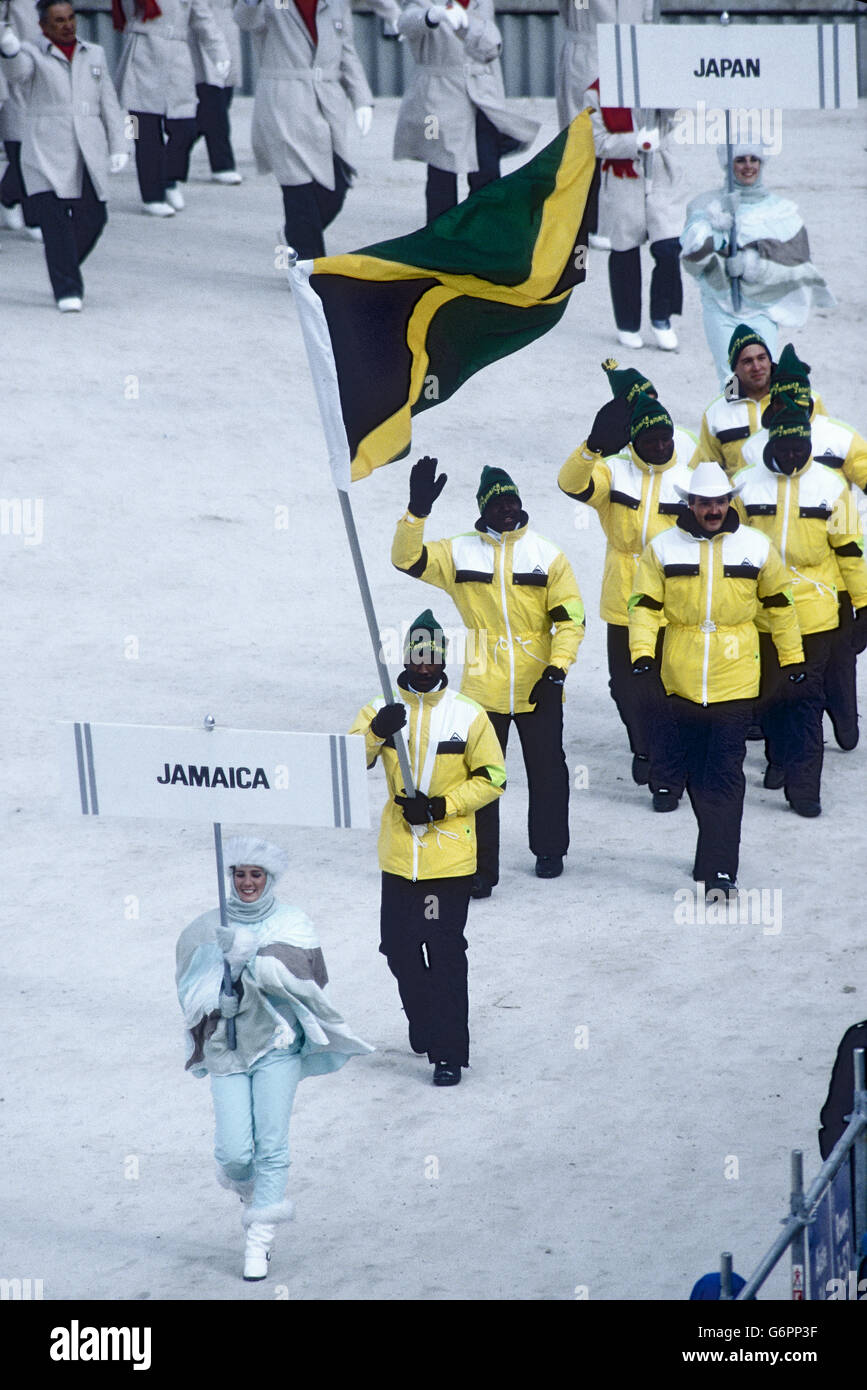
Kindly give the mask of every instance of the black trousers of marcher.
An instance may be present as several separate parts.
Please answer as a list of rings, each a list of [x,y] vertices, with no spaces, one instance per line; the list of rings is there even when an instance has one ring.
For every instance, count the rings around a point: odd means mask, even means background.
[[[230,87],[223,88],[199,82],[196,86],[198,101],[196,117],[196,130],[193,145],[201,136],[205,139],[211,171],[215,173],[233,171],[236,166],[232,147],[229,114],[234,88]]]
[[[563,704],[558,690],[530,711],[511,715],[487,711],[505,755],[511,721],[515,724],[520,741],[528,780],[528,834],[531,853],[537,856],[564,856],[569,850],[569,775],[563,748]],[[499,877],[499,797],[476,812],[477,874],[493,885]]]
[[[761,727],[765,735],[765,750],[768,761],[785,768],[784,792],[789,801],[819,801],[824,747],[823,737],[824,687],[825,672],[835,639],[835,631],[802,635],[805,658],[806,680],[793,686],[780,668],[775,647],[769,633],[760,633],[762,676],[759,711]]]
[[[8,161],[7,166],[0,184],[0,202],[5,208],[10,209],[18,204],[22,206],[25,225],[32,228],[38,225],[29,203],[22,177],[20,156],[21,148],[21,141],[4,141],[4,146]]]
[[[835,633],[824,678],[825,707],[831,720],[836,737],[846,746],[853,747],[858,737],[857,683],[856,678],[857,655],[852,645],[854,622],[850,595],[844,591],[838,594],[839,604],[839,625]]]
[[[642,313],[642,280],[640,248],[636,247],[626,251],[611,251],[608,260],[608,271],[613,311],[617,328],[626,332],[639,332]],[[650,249],[654,262],[650,287],[650,317],[652,322],[660,322],[682,313],[683,293],[680,266],[680,242],[676,237],[650,243]]]
[[[650,789],[655,792],[664,789],[681,796],[685,785],[685,770],[672,708],[659,674],[664,638],[664,628],[659,631],[656,646],[656,670],[639,677],[632,674],[632,660],[629,647],[629,628],[624,625],[608,624],[607,640],[610,692],[627,731],[631,753],[650,760]]]
[[[746,732],[753,716],[754,701],[736,700],[703,706],[676,696],[670,696],[686,769],[686,789],[698,823],[698,836],[692,877],[698,882],[711,882],[719,872],[735,879],[737,874],[745,787],[743,768],[746,751]]]
[[[350,171],[348,165],[335,153],[333,162],[335,187],[331,191],[314,181],[299,185],[282,186],[285,221],[286,243],[294,248],[300,259],[310,259],[325,255],[324,232],[341,210],[349,184]]]
[[[170,118],[157,114],[133,110],[131,114],[135,122],[135,154],[138,179],[142,201],[148,203],[165,201],[166,187],[187,180],[190,151],[196,137],[196,118]]]
[[[28,199],[31,210],[42,230],[45,256],[49,277],[56,300],[83,296],[83,282],[79,268],[93,249],[107,222],[106,203],[98,199],[89,175],[85,167],[81,197],[74,199],[62,199],[52,192],[37,193]]]
[[[384,871],[382,877],[380,949],[398,983],[399,994],[408,1020],[410,1045],[416,1053],[427,1052],[430,1062],[445,1061],[465,1067],[469,1064],[467,945],[464,933],[468,910],[471,876],[413,881]]]
[[[469,191],[473,192],[500,177],[500,164],[501,134],[486,115],[477,107],[476,114],[476,143],[478,170],[468,175]],[[426,194],[427,223],[458,203],[457,174],[428,164]]]

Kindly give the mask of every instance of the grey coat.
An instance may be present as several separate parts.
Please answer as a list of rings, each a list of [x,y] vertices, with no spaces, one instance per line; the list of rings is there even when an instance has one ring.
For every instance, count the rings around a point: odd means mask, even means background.
[[[3,72],[20,93],[28,111],[21,151],[22,178],[29,196],[49,191],[66,200],[80,197],[85,166],[100,201],[107,199],[107,154],[127,152],[123,116],[102,47],[79,40],[70,62],[45,36],[36,44],[24,43],[16,58],[2,58]]]
[[[4,88],[5,82],[2,70],[0,70],[0,101],[2,105],[0,112],[0,140],[22,142],[26,112],[21,92],[9,87],[4,98]],[[20,40],[38,44],[43,36],[36,15],[34,0],[9,0],[8,21]]]
[[[468,27],[458,35],[445,20],[433,29],[425,21],[429,4],[408,0],[397,25],[410,47],[416,66],[399,108],[394,144],[394,159],[417,159],[449,172],[466,173],[478,171],[475,126],[477,108],[483,111],[499,131],[518,142],[517,149],[526,149],[534,140],[540,125],[506,106],[500,60],[502,40],[494,19],[493,0],[471,0],[467,9]]]
[[[606,129],[601,113],[597,91],[591,88],[585,92],[585,105],[590,106],[596,153],[603,161],[599,200],[599,233],[609,237],[613,251],[625,251],[649,242],[678,237],[683,227],[685,204],[685,179],[677,154],[678,146],[673,138],[674,112],[637,109],[632,111],[634,131],[614,134]],[[661,146],[648,158],[637,153],[636,132],[642,124],[647,128],[658,127]],[[604,167],[605,159],[630,159],[637,178],[623,177]],[[651,172],[650,182],[646,177],[648,162]]]
[[[584,98],[585,89],[599,76],[598,59],[597,26],[601,23],[643,24],[653,22],[655,5],[653,0],[592,0],[584,7],[579,7],[574,0],[559,0],[560,15],[566,32],[558,54],[555,85],[559,123],[563,129],[586,104]]]
[[[213,17],[227,44],[232,62],[228,76],[223,78],[218,74],[199,32],[191,26],[188,35],[188,42],[193,63],[195,84],[204,83],[218,87],[237,87],[242,81],[242,64],[240,31],[233,17],[233,0],[209,0]]]
[[[260,173],[272,172],[281,185],[294,186],[315,181],[326,189],[334,189],[334,153],[351,165],[354,132],[353,109],[373,103],[373,97],[353,41],[352,17],[349,0],[319,0],[316,15],[318,41],[315,45],[293,0],[279,9],[274,0],[248,5],[241,0],[234,6],[234,16],[240,27],[253,33],[259,43],[260,64],[257,79],[251,134],[252,149]]]
[[[161,15],[156,19],[145,21],[139,17],[133,0],[121,0],[127,22],[124,34],[124,45],[116,75],[121,102],[128,111],[140,111],[175,118],[195,118],[197,106],[193,65],[187,41],[190,28],[198,36],[210,59],[215,64],[230,58],[229,48],[214,18],[208,0],[160,0]]]

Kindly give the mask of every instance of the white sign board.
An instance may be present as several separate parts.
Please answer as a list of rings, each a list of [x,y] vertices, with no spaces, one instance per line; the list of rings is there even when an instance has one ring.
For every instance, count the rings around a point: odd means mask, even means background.
[[[370,824],[364,739],[358,736],[196,728],[77,723],[59,724],[63,798],[67,809],[87,815],[128,816],[242,824],[286,824],[364,829]]]
[[[855,25],[806,24],[784,25],[622,25],[600,24],[597,30],[601,104],[607,106],[669,110],[696,107],[699,102],[718,109],[817,109],[858,106]]]

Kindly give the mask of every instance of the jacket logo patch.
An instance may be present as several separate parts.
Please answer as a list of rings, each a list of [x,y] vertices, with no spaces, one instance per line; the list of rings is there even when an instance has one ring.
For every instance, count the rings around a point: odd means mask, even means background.
[[[536,565],[533,570],[532,573],[544,574],[545,571],[538,565]]]
[[[94,78],[98,80],[101,78],[102,70],[101,66],[91,66],[91,73]]]
[[[457,732],[453,732],[450,738],[449,742],[463,742],[462,736]]]

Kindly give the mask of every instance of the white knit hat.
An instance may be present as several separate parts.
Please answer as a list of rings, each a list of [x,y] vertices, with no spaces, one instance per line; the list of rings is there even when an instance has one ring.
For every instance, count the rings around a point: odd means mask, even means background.
[[[275,882],[286,872],[289,866],[289,858],[285,850],[261,839],[248,836],[234,836],[227,839],[224,844],[224,864],[227,870],[240,865],[255,866],[260,867],[270,874]]]
[[[741,490],[742,484],[735,485],[727,476],[722,467],[716,461],[706,460],[697,464],[693,471],[689,487],[683,488],[675,484],[675,490],[681,498],[697,497],[705,499],[728,497],[732,496]]]

